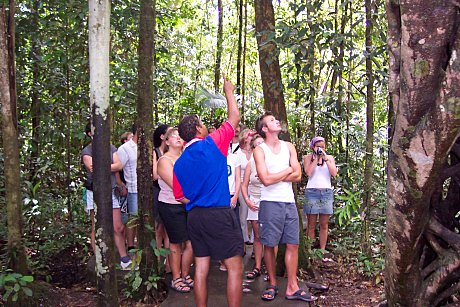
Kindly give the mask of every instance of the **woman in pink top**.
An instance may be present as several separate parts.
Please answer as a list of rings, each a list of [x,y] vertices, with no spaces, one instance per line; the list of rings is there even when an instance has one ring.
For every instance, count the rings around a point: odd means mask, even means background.
[[[159,206],[158,204],[159,213],[169,237],[170,243],[170,250],[169,261],[173,278],[171,284],[171,288],[179,292],[185,293],[190,292],[193,287],[194,282],[189,273],[191,264],[193,260],[193,253],[192,246],[187,231],[187,214],[184,205],[176,201],[172,191],[173,173],[173,167],[176,160],[180,157],[183,147],[183,141],[180,137],[177,128],[170,128],[165,135],[165,140],[167,147],[164,155],[159,158],[157,167],[158,175],[158,181],[161,189],[159,195]]]

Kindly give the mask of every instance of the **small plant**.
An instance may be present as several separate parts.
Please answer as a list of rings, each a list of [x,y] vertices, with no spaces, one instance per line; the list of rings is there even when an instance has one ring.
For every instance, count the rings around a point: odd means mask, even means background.
[[[27,286],[34,280],[33,276],[16,273],[11,270],[8,270],[4,273],[0,274],[0,291],[2,294],[3,300],[8,301],[9,299],[13,302],[16,302],[21,292],[25,294],[26,296],[31,297],[33,294],[32,290]]]

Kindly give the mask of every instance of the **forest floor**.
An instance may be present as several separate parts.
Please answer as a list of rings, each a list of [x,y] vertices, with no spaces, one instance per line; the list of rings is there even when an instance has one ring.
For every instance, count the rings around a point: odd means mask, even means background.
[[[329,290],[322,292],[316,291],[310,287],[311,292],[319,298],[309,306],[377,306],[382,299],[384,291],[383,281],[377,284],[374,278],[371,280],[358,273],[353,264],[345,262],[341,257],[333,257],[332,261],[314,260],[312,263],[315,270],[316,279],[306,278],[306,281],[313,282],[328,286]],[[77,261],[71,253],[67,255],[59,255],[59,261],[53,262],[53,272],[52,270],[53,283],[49,290],[53,297],[46,298],[46,301],[40,300],[42,306],[58,306],[91,307],[97,305],[97,296],[96,287],[85,278],[86,264]],[[125,297],[120,293],[120,302],[122,306],[154,306],[138,303]],[[287,301],[281,295],[277,297],[277,305],[281,304],[286,305]],[[252,292],[243,295],[253,295],[259,297],[260,293]],[[267,302],[260,300],[260,306],[266,306]],[[244,270],[249,270],[252,268],[247,265]],[[221,295],[225,296],[225,292]]]

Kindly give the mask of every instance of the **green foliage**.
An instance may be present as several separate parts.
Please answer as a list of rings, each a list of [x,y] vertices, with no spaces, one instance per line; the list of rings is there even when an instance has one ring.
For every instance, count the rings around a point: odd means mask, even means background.
[[[10,270],[6,270],[6,272],[0,274],[0,292],[2,297],[5,302],[16,302],[21,294],[21,293],[28,297],[32,297],[33,293],[28,285],[34,281],[33,276],[16,273]]]
[[[344,188],[343,191],[346,194],[336,196],[336,200],[337,199],[344,202],[339,202],[336,210],[335,210],[334,214],[338,221],[339,226],[343,226],[350,222],[353,216],[357,214],[360,207],[361,192],[359,191],[354,193]]]
[[[152,269],[147,279],[148,280],[143,280],[139,270],[135,270],[133,269],[125,275],[125,279],[127,286],[123,290],[126,297],[131,298],[136,298],[140,297],[142,289],[141,286],[144,285],[146,291],[150,291],[153,288],[158,289],[158,283],[162,278]],[[150,245],[154,253],[157,257],[161,256],[165,256],[169,254],[171,250],[162,248],[157,248],[155,240],[151,240]],[[133,260],[132,267],[136,267],[140,264],[142,257],[142,250],[135,250],[135,255],[132,260]]]

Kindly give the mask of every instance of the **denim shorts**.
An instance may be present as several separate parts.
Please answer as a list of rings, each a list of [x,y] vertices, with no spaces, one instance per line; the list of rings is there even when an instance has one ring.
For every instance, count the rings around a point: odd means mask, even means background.
[[[128,199],[128,211],[129,215],[137,215],[138,213],[138,194],[136,193],[129,193],[128,191],[127,201]]]
[[[332,189],[324,189],[310,188],[305,190],[305,194],[303,212],[305,214],[326,214],[333,215],[333,202],[334,198]]]

